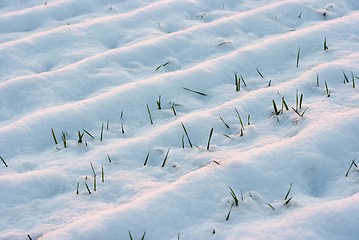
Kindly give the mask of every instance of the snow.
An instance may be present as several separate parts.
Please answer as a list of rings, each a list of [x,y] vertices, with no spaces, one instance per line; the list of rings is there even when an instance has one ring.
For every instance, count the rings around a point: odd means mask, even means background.
[[[358,92],[359,70],[359,2],[355,0],[254,1],[144,0],[119,1],[107,0],[90,1],[86,0],[1,0],[0,5],[0,157],[0,239],[130,239],[130,235],[135,239],[157,239],[358,239],[359,168],[351,162],[359,155],[359,96]],[[232,207],[231,187],[240,201]],[[235,74],[242,80],[240,91],[236,91]],[[301,109],[296,102],[302,95],[303,99]],[[278,115],[274,113],[273,100],[278,108]],[[213,131],[208,151],[207,146],[212,127]],[[79,143],[78,131],[83,135],[83,142]],[[282,98],[287,103],[288,111],[282,104]],[[52,128],[58,143],[53,142]],[[240,114],[244,130],[239,120],[236,110]],[[66,136],[66,149],[61,137]],[[94,184],[94,171],[96,175],[96,192]],[[147,106],[153,119],[151,124]],[[192,144],[191,148],[184,127]],[[325,39],[328,49],[324,50]],[[159,95],[161,106],[158,110]]]

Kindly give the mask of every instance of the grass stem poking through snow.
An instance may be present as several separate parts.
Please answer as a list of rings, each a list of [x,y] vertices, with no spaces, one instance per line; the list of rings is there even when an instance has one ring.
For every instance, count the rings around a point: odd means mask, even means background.
[[[28,240],[32,240],[31,236],[28,234],[27,233],[27,237],[30,239]],[[47,3],[47,1],[46,1],[44,5],[48,4]]]
[[[77,184],[77,188],[76,193],[78,196],[79,192],[79,181]]]
[[[130,240],[134,240],[133,239],[131,232],[129,230],[129,234]]]
[[[257,73],[262,77],[260,78],[264,78],[262,74],[258,69],[257,67],[256,69]]]
[[[9,167],[8,166],[3,158],[0,156],[0,158],[5,166],[5,167]]]
[[[235,106],[235,110],[237,114],[239,121],[241,125],[241,129],[244,130],[244,127],[243,122],[238,111],[236,107]]]
[[[83,129],[83,131],[93,139],[94,139],[94,136],[87,131],[88,130]]]
[[[149,117],[151,125],[153,125],[153,122],[150,110],[148,104],[146,104]]]
[[[251,125],[250,122],[250,114],[248,114],[247,121],[247,125]]]
[[[284,200],[288,200],[287,199],[290,193],[292,187],[292,183],[290,183],[290,186],[286,195],[285,196]]]
[[[111,164],[112,162],[109,154],[107,154],[108,160]]]
[[[168,149],[163,162],[161,166],[163,168],[165,165],[168,158],[169,153],[170,149]]]
[[[355,167],[357,167],[359,166],[355,163],[356,157],[353,161],[352,159],[351,165],[350,165],[348,170],[345,175],[345,177],[347,177],[349,173],[349,172],[354,164]]]
[[[231,206],[226,218],[226,221],[228,221],[230,216],[231,211],[235,203],[233,201],[231,205]]]
[[[103,137],[104,127],[104,125],[102,121],[101,130],[100,137],[100,141],[103,141]]]
[[[325,51],[328,50],[326,38],[324,38],[324,49]]]
[[[144,232],[141,238],[141,240],[144,240],[145,238],[146,232]]]
[[[183,87],[183,89],[189,91],[203,96],[207,96],[207,94],[197,91],[193,90]]]
[[[299,105],[299,109],[303,108],[302,107],[303,98],[303,94],[300,95]]]
[[[282,104],[281,111],[283,114],[284,108],[287,112],[289,109],[285,100],[283,96],[282,98]]]
[[[296,64],[297,69],[299,65],[300,53],[300,46],[297,53]]]
[[[274,109],[274,113],[277,115],[281,114],[280,113],[280,111],[279,113],[276,105],[276,104],[274,100],[272,100],[273,107]]]
[[[193,146],[191,142],[187,131],[183,123],[181,123],[186,136],[189,144],[192,149]],[[183,145],[184,148],[184,141],[182,141]]]
[[[101,174],[101,179],[103,183],[104,181],[104,168],[102,165]]]
[[[78,133],[78,139],[79,137],[78,143],[82,143],[83,141],[84,131],[82,134],[79,130]]]
[[[330,92],[326,81],[325,80],[325,84],[327,97],[330,97]]]
[[[175,117],[177,114],[175,108],[175,104],[174,102],[171,106],[171,108]]]
[[[230,128],[228,124],[224,121],[222,117],[221,116],[219,117],[225,126],[229,129]]]
[[[238,206],[238,202],[239,202],[237,197],[233,189],[229,186],[228,186],[230,190],[230,192],[235,204],[235,206]]]
[[[319,75],[317,73],[316,80],[316,86],[319,87]]]
[[[107,130],[109,130],[109,120],[107,120],[106,129]]]
[[[52,134],[55,144],[57,145],[58,144],[56,136],[54,131],[52,127],[51,129]]]
[[[269,207],[273,210],[275,210],[275,208],[269,203],[267,203]]]
[[[239,92],[240,90],[240,81],[241,81],[238,77],[237,73],[234,74],[235,80],[236,91]]]
[[[215,129],[211,128],[208,140],[207,146],[207,150],[209,150],[210,146],[210,142],[212,137],[213,131]]]
[[[308,109],[309,108],[306,109],[301,113],[292,107],[292,110],[301,117],[303,117],[305,113]]]
[[[183,150],[185,148],[184,143],[184,135],[183,133],[181,140]]]
[[[157,71],[162,67],[164,67],[170,63],[169,61],[165,63],[160,65],[156,68],[156,72]]]
[[[66,137],[67,133],[63,131],[62,130],[62,137],[61,135],[62,139],[64,147],[65,148],[67,148],[67,141]]]
[[[348,77],[346,75],[343,69],[342,73],[343,71],[344,81],[343,79],[344,83],[343,81],[344,84],[349,83]]]
[[[96,175],[92,162],[90,162],[91,167],[93,172],[94,181],[94,185],[93,188],[94,186],[94,191],[96,191]]]
[[[352,87],[355,88],[355,78],[353,72],[351,72],[352,78]]]
[[[162,109],[161,104],[161,95],[159,95],[159,97],[157,101],[156,102],[158,110],[161,110]]]
[[[125,134],[123,123],[121,123],[121,130],[122,134]]]
[[[243,75],[240,75],[240,79],[241,79],[244,85],[245,88],[247,85],[243,77],[241,76]]]
[[[84,183],[89,194],[91,194],[90,188],[89,187],[87,183]]]
[[[149,158],[150,152],[149,150],[148,152],[145,159],[144,166],[146,166]]]

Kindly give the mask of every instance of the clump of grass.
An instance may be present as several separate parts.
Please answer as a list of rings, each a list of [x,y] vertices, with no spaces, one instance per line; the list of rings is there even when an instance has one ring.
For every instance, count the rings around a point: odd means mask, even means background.
[[[170,149],[168,149],[163,162],[161,166],[163,168],[165,165],[167,161]]]
[[[300,46],[297,53],[296,64],[297,69],[299,65],[300,53],[300,49],[301,51]]]
[[[207,94],[197,91],[193,90],[183,87],[183,89],[189,91],[203,96],[207,96]]]
[[[221,116],[219,117],[224,125],[229,129],[230,127],[223,119]]]
[[[57,145],[58,144],[56,136],[54,131],[52,127],[51,129],[52,134],[55,144]]]
[[[62,130],[62,134],[61,137],[63,142],[64,148],[67,148],[67,133],[63,131]]]
[[[187,131],[183,123],[181,123],[182,126],[185,134],[187,138],[189,144],[191,148],[193,147],[192,143],[190,139]],[[184,149],[184,144],[183,137],[182,138],[183,147]]]
[[[161,110],[162,109],[161,104],[161,96],[160,94],[158,100],[156,100],[156,102],[158,110]]]
[[[213,131],[215,129],[211,128],[209,135],[207,146],[207,150],[211,149],[210,148],[210,142],[212,137]]]
[[[149,117],[151,125],[153,125],[153,122],[150,110],[148,104],[146,104],[147,108],[147,110]]]
[[[358,166],[355,162],[355,161],[357,157],[353,160],[352,159],[351,165],[350,165],[348,170],[345,175],[345,177],[347,177],[353,165],[356,167],[358,167]]]
[[[5,167],[9,167],[8,166],[4,159],[0,156],[0,158],[5,166]]]

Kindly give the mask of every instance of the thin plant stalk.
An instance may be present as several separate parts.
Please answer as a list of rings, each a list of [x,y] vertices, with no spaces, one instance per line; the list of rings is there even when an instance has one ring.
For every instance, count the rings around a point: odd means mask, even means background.
[[[257,67],[256,69],[257,73],[259,74],[261,78],[264,78],[262,74],[258,69]]]
[[[230,128],[228,124],[224,121],[222,117],[221,116],[219,117],[225,126],[229,129]]]
[[[146,166],[149,158],[150,152],[149,150],[148,152],[145,159],[144,166]]]
[[[297,69],[299,65],[300,53],[300,46],[297,53],[296,65]]]
[[[183,123],[181,123],[186,136],[190,146],[192,149],[193,146],[188,135],[188,133]]]
[[[168,149],[163,162],[161,166],[163,168],[165,165],[168,158],[169,153],[170,149]]]
[[[231,206],[226,218],[226,221],[228,221],[230,216],[231,211],[235,203],[233,201],[231,205]]]
[[[103,137],[104,127],[104,125],[102,121],[101,130],[100,137],[100,141],[103,141]]]
[[[212,137],[213,131],[215,129],[211,128],[208,140],[207,146],[207,150],[209,150],[210,146],[210,142]]]
[[[241,126],[242,130],[244,130],[244,127],[243,122],[237,109],[236,107],[235,110],[239,119]]]
[[[55,144],[57,145],[58,144],[56,136],[54,131],[52,127],[51,129],[52,134]]]
[[[150,110],[148,104],[146,104],[149,117],[151,125],[153,125],[153,122]]]
[[[5,167],[9,167],[8,166],[4,159],[0,156],[0,158],[5,166]]]

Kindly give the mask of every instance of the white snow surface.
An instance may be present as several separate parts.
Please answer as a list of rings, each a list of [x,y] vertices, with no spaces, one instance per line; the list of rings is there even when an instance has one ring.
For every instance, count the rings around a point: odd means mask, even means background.
[[[0,239],[78,240],[121,239],[144,239],[148,240],[191,239],[235,240],[240,239],[359,239],[359,174],[355,159],[359,153],[359,0],[224,0],[220,1],[200,0],[0,0],[0,9],[0,180]],[[241,84],[236,91],[235,74]],[[231,193],[231,188],[238,199],[238,207]],[[210,132],[213,127],[213,132],[207,149]],[[52,128],[58,143],[53,140]],[[66,137],[66,148],[61,137]],[[275,113],[273,100],[278,108]],[[79,143],[79,132],[83,141]]]

